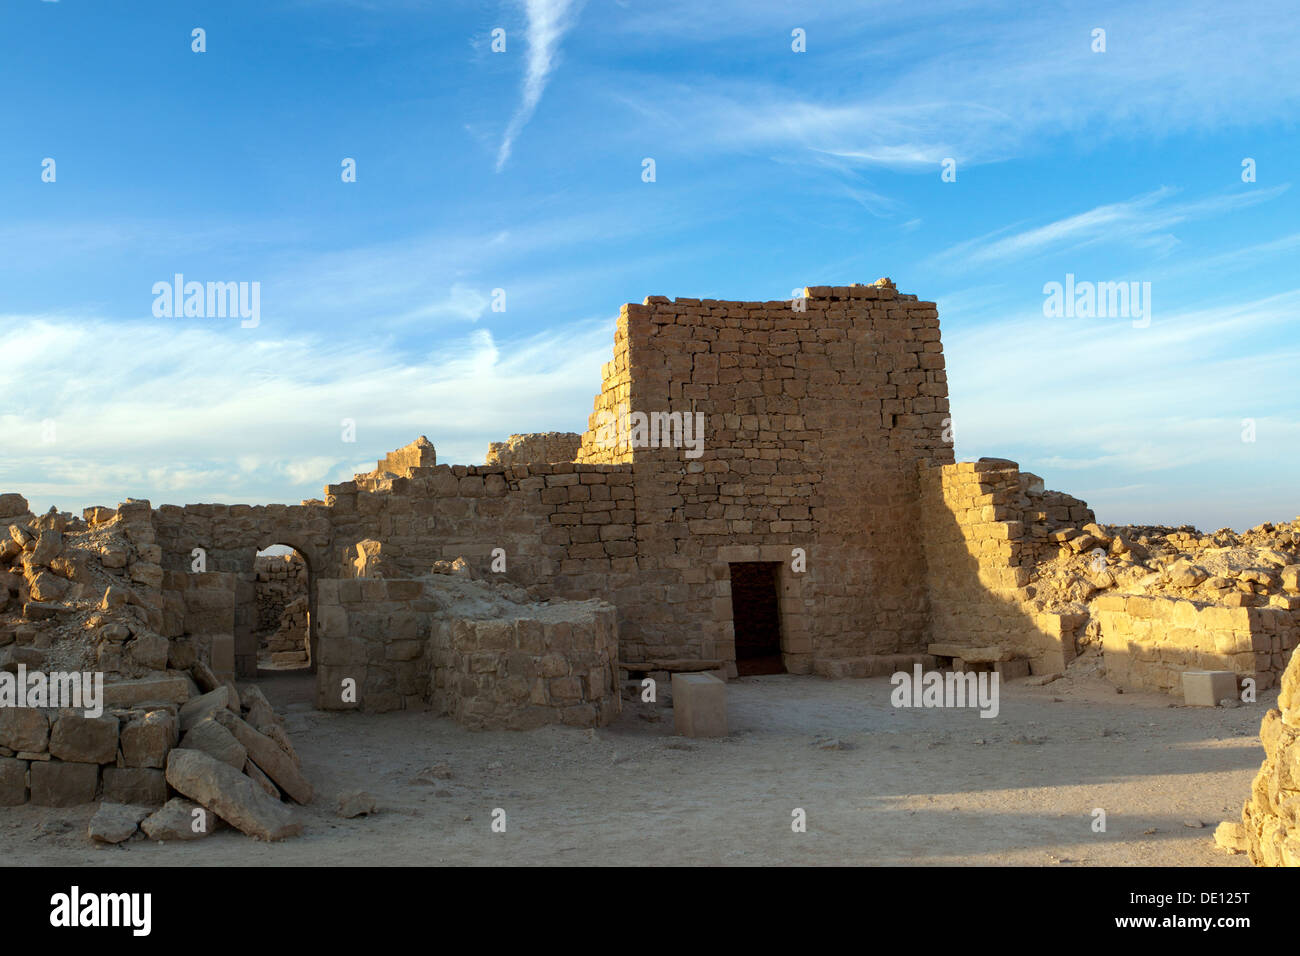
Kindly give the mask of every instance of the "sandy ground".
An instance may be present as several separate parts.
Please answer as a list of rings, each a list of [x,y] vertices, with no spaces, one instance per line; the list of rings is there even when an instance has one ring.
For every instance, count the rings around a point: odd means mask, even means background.
[[[258,681],[287,723],[318,797],[303,814],[305,835],[279,844],[265,844],[228,830],[194,843],[159,845],[140,839],[115,847],[95,847],[84,832],[94,807],[57,810],[30,806],[0,810],[0,862],[36,865],[103,865],[758,864],[1249,865],[1213,846],[1213,828],[1222,819],[1237,819],[1263,755],[1256,734],[1274,693],[1254,705],[1215,710],[1171,706],[1169,697],[1117,692],[1098,679],[1060,680],[1045,687],[1005,684],[998,718],[980,718],[976,711],[893,709],[888,678],[834,681],[784,675],[741,679],[728,684],[730,738],[690,740],[672,735],[671,711],[631,705],[613,726],[595,731],[554,727],[526,733],[472,732],[426,713],[330,714],[311,710],[311,676],[279,676]],[[375,795],[379,813],[346,821],[333,813],[338,792],[361,789]],[[793,809],[806,810],[807,833],[791,832]],[[1094,807],[1106,810],[1106,833],[1092,832]],[[506,833],[491,832],[495,808],[506,813]],[[838,739],[841,749],[823,749],[825,738]]]

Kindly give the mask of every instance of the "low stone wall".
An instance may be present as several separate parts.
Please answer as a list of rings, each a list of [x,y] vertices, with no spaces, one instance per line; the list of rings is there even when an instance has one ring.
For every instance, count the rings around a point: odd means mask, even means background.
[[[433,684],[430,694],[437,710],[474,729],[529,729],[553,722],[577,726],[603,726],[619,715],[621,704],[616,678],[618,644],[615,608],[598,601],[554,605],[530,618],[476,620],[459,619],[438,621],[433,630]]]
[[[101,798],[109,802],[145,806],[161,806],[169,796],[164,773],[167,754],[177,741],[178,725],[174,708],[146,710],[113,710],[93,719],[75,711],[40,708],[0,707],[0,807],[29,803],[57,808],[92,803]]]
[[[367,578],[326,580],[319,582],[317,705],[323,709],[377,712],[428,707],[474,728],[524,729],[550,723],[584,726],[602,726],[620,713],[616,678],[618,636],[615,607],[598,601],[493,606],[483,612],[501,616],[473,617],[449,608],[427,581]]]
[[[582,435],[575,433],[546,432],[546,433],[519,434],[511,435],[506,442],[491,442],[484,464],[491,465],[540,464],[575,461],[582,443]]]
[[[1254,678],[1259,691],[1275,686],[1300,639],[1300,613],[1277,607],[1221,607],[1188,600],[1147,595],[1106,594],[1092,601],[1092,612],[1100,624],[1107,679],[1122,687],[1181,694],[1181,673],[1187,669],[1231,670],[1241,678]]]

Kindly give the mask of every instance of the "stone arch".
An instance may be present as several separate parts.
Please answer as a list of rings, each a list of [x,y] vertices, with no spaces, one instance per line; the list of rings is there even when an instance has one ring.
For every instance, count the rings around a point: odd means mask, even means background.
[[[305,535],[283,527],[271,530],[262,531],[254,540],[258,542],[251,550],[250,565],[254,562],[257,554],[277,545],[291,548],[303,558],[307,570],[309,665],[300,672],[315,674],[317,669],[318,649],[318,585],[321,570],[324,566],[323,557],[320,552]],[[247,624],[250,611],[255,614],[255,607],[250,607],[248,602],[256,603],[255,591],[251,594],[243,592],[241,596],[244,609],[242,632],[236,636],[237,656],[246,656],[250,652],[248,642],[255,638]],[[254,662],[252,676],[257,676],[255,644],[251,649]],[[241,635],[244,641],[244,655],[239,655]]]

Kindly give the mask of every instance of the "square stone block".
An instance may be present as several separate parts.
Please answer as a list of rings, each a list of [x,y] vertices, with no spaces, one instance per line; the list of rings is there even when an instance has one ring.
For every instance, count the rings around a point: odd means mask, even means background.
[[[1185,705],[1215,707],[1220,700],[1231,698],[1236,699],[1238,693],[1237,676],[1233,671],[1214,671],[1192,670],[1183,672],[1182,681]]]
[[[33,804],[57,807],[72,806],[95,802],[99,779],[99,768],[97,764],[53,761],[35,761],[30,766],[30,799]]]
[[[726,709],[726,684],[715,676],[705,673],[673,673],[672,678],[672,699],[675,731],[679,734],[689,737],[727,736],[728,732]]]

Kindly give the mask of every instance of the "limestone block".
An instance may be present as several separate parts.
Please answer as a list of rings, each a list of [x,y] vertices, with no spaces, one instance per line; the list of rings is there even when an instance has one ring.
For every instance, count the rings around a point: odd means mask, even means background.
[[[27,776],[28,762],[10,757],[0,757],[0,806],[9,806],[20,805],[27,802]]]
[[[15,751],[21,751],[41,753],[46,751],[49,737],[49,722],[44,712],[33,708],[0,707],[0,745]]]
[[[726,709],[726,685],[714,676],[700,673],[673,673],[672,678],[674,725],[678,734],[691,737],[726,736],[728,732]]]
[[[108,715],[92,718],[70,713],[65,713],[55,721],[50,735],[49,750],[53,757],[64,761],[93,764],[105,764],[114,762],[117,754],[119,734],[119,723],[116,717]]]
[[[1183,691],[1185,704],[1192,706],[1216,706],[1221,699],[1236,699],[1238,691],[1237,684],[1237,675],[1231,671],[1188,670],[1183,672],[1182,677]]]
[[[30,767],[31,803],[44,806],[65,807],[95,802],[100,769],[96,764],[53,761],[34,761]]]
[[[291,808],[267,795],[251,780],[237,770],[199,751],[175,749],[169,755],[166,777],[169,784],[179,792],[207,808],[245,833],[266,840],[277,840],[300,834],[303,828]]]
[[[103,790],[103,800],[120,803],[152,807],[162,806],[166,801],[168,792],[163,770],[150,768],[129,768],[105,767],[102,772]]]

